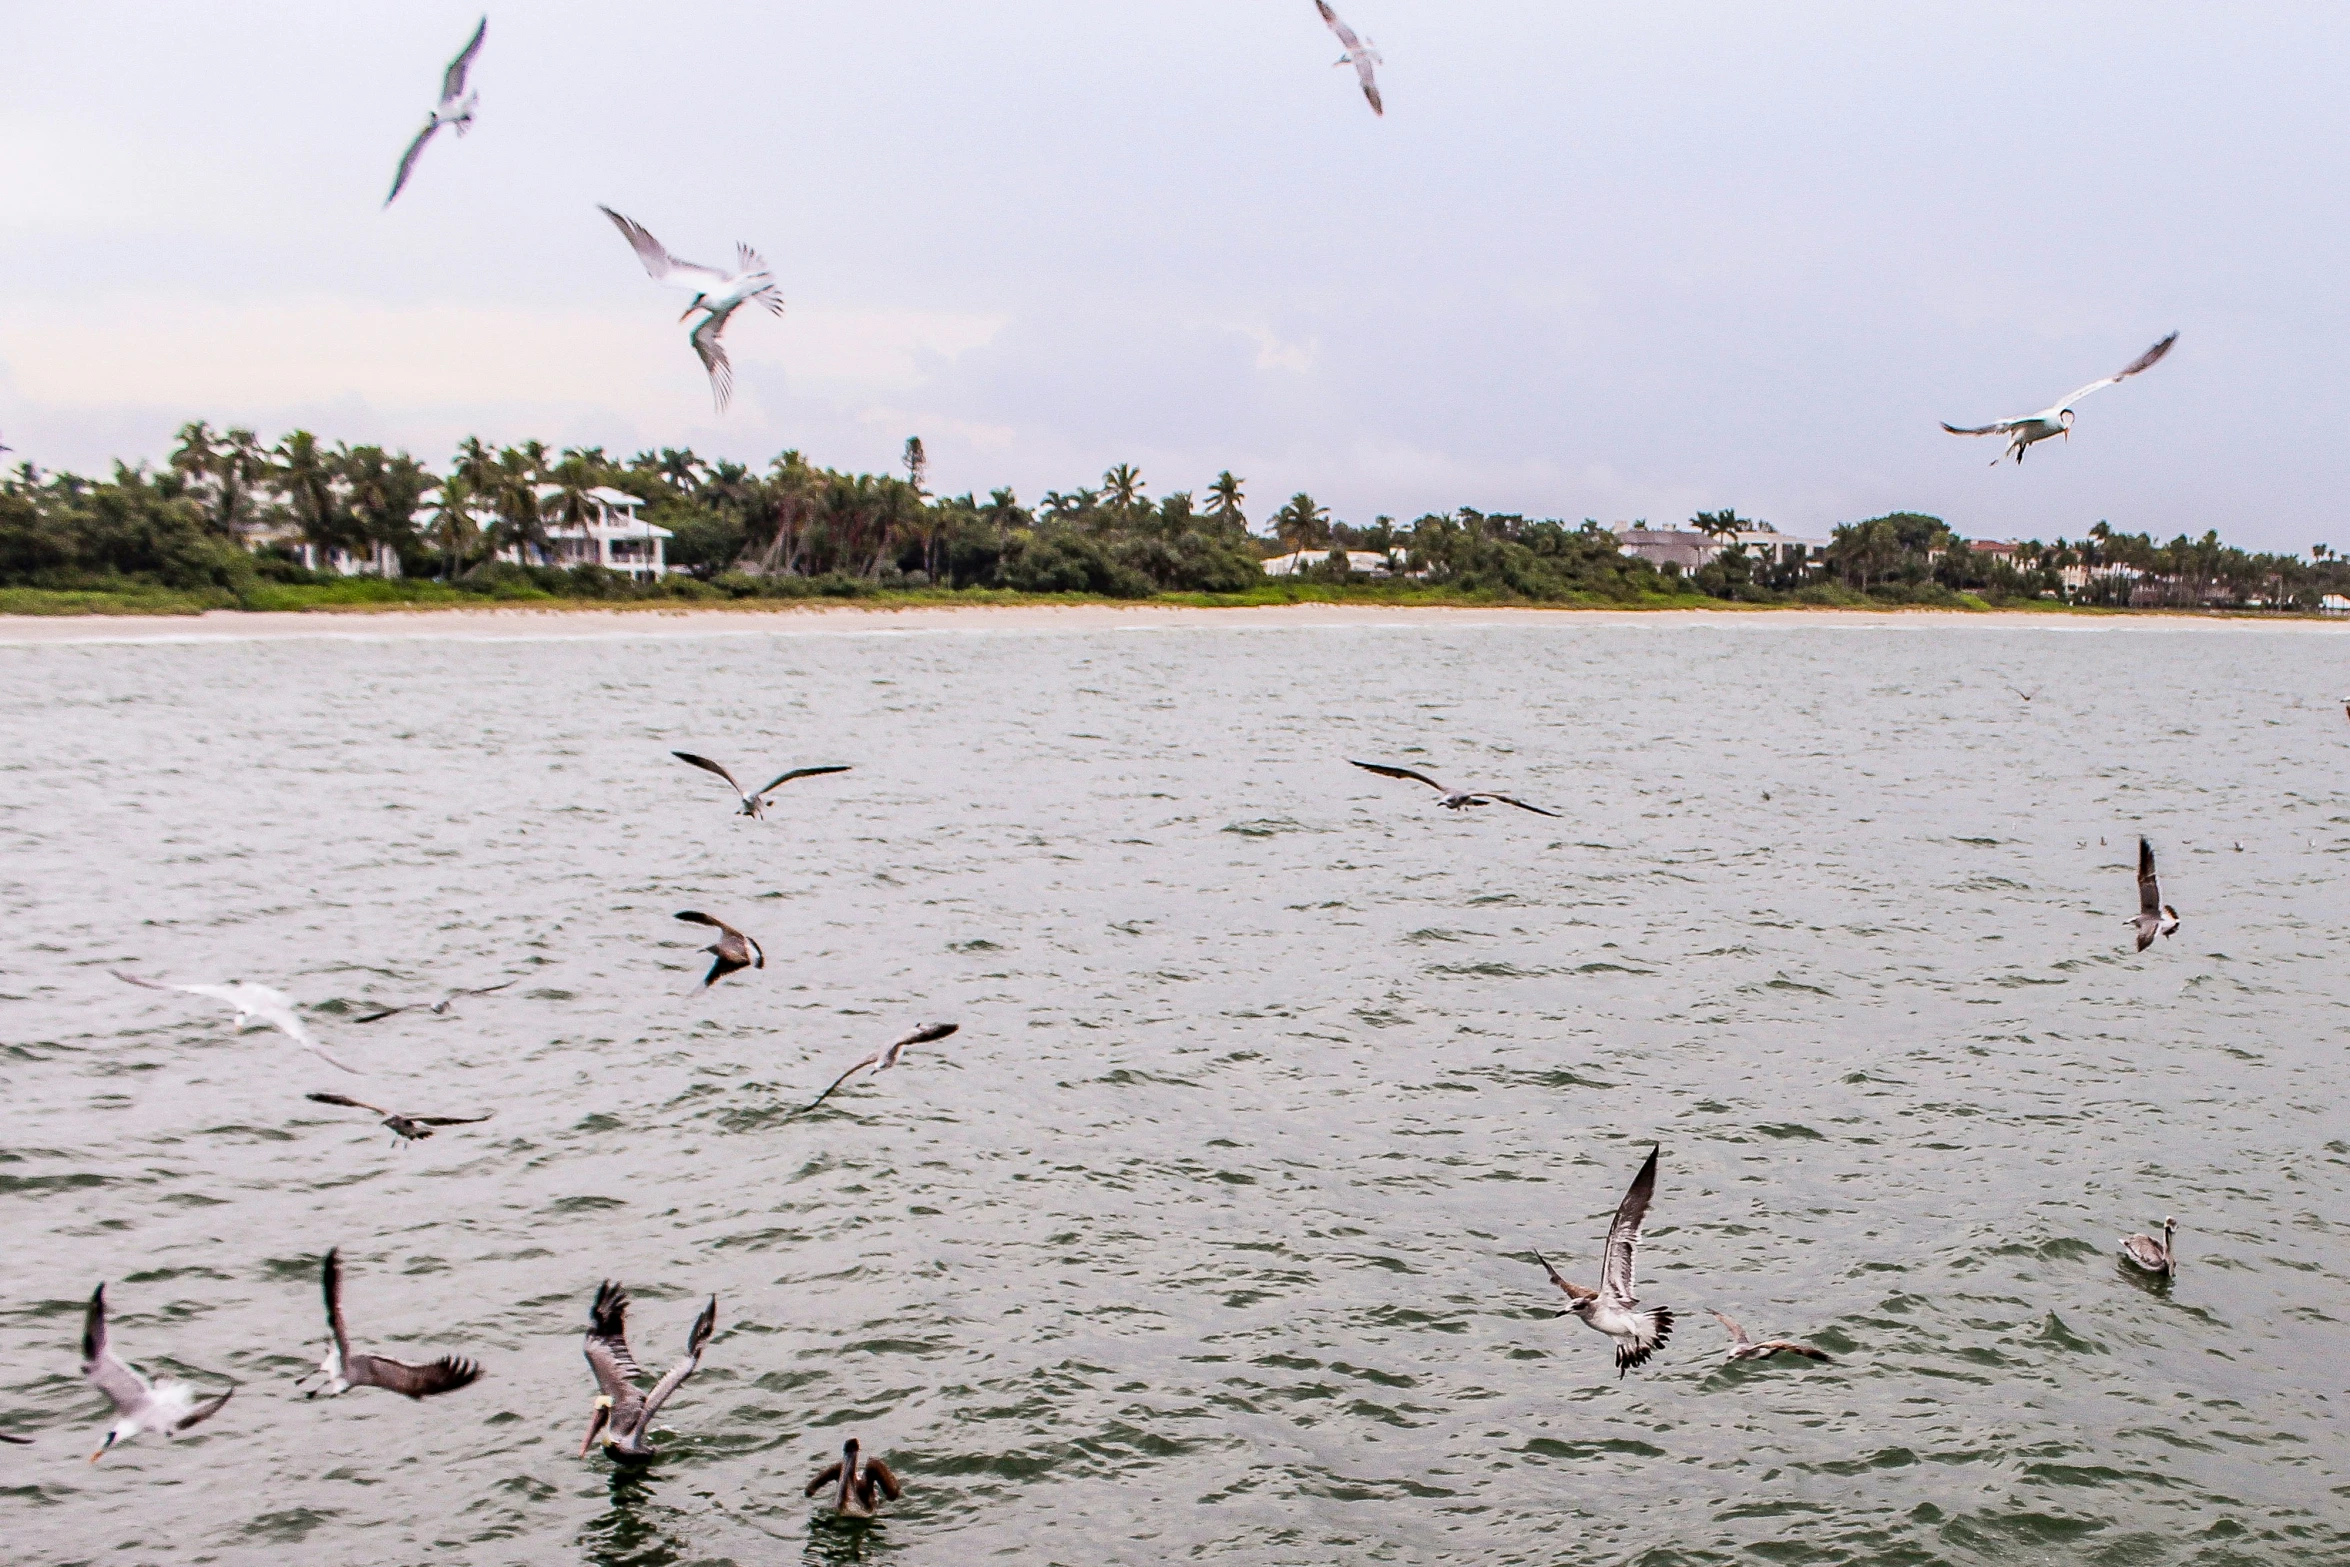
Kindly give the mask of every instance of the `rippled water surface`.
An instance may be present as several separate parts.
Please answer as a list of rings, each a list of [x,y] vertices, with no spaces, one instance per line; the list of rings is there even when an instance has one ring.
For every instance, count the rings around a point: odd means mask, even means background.
[[[13,1562],[638,1563],[2350,1562],[2350,1191],[2347,643],[2322,630],[1555,617],[1491,625],[826,634],[1,647],[0,1430],[0,1553]],[[639,1358],[664,1366],[713,1291],[719,1331],[644,1473],[576,1457],[593,1396],[578,1338],[601,1277],[629,1283]],[[1667,1350],[1623,1381],[1531,1261],[1534,1247],[1591,1283],[1607,1218],[1651,1139],[1664,1148],[1642,1295],[1683,1315]],[[210,1425],[85,1464],[104,1405],[76,1376],[80,1303],[105,1278],[131,1359],[241,1389]],[[317,1255],[343,1247],[354,1335],[389,1353],[478,1355],[479,1385],[421,1406],[373,1391],[307,1403],[291,1383],[318,1357]],[[292,993],[353,1079],[199,1001],[121,986],[109,967],[168,979],[263,979]],[[870,1529],[814,1523],[799,1486],[850,1433],[891,1459],[909,1494]],[[733,759],[746,777],[833,759],[857,770],[788,786],[770,820],[746,821],[672,747]],[[1350,755],[1411,762],[1563,811],[1462,813],[1344,765]],[[803,1118],[790,1113],[861,1052],[934,1017],[962,1032]],[[315,1088],[489,1120],[402,1150],[366,1118],[305,1102]],[[1713,1308],[1830,1350],[1833,1363],[1724,1367]],[[2141,829],[2186,924],[2141,958],[2127,939]],[[746,926],[770,961],[705,992],[691,906]],[[2184,1263],[2168,1289],[2121,1273],[2114,1241],[2173,1213]],[[502,994],[361,1027],[363,1006],[511,976]]]

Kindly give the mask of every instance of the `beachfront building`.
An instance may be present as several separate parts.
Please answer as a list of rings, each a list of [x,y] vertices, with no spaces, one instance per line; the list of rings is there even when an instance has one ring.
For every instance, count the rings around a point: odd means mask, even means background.
[[[298,525],[286,517],[249,529],[242,537],[247,550],[276,549],[312,572],[329,572],[346,577],[368,575],[391,579],[403,575],[398,553],[391,545],[379,542],[354,549],[338,546],[325,549],[303,539]]]
[[[546,525],[547,547],[516,545],[500,551],[498,558],[509,563],[565,568],[594,565],[641,580],[656,580],[666,575],[665,541],[673,536],[671,531],[646,522],[637,513],[644,503],[640,497],[600,485],[584,492],[591,508],[583,522]],[[559,486],[541,485],[535,490],[543,507],[564,493]]]
[[[1775,567],[1793,564],[1814,565],[1830,541],[1787,534],[1764,522],[1760,522],[1730,535],[1709,535],[1693,530],[1617,526],[1612,531],[1622,554],[1646,561],[1661,570],[1670,566],[1685,574],[1697,572],[1731,546],[1742,546],[1749,557]]]
[[[1318,568],[1328,563],[1332,552],[1325,548],[1304,550],[1266,559],[1260,564],[1268,576],[1292,576],[1303,570]],[[1357,574],[1375,576],[1408,575],[1396,569],[1391,555],[1370,551],[1345,551],[1345,557],[1350,571]]]

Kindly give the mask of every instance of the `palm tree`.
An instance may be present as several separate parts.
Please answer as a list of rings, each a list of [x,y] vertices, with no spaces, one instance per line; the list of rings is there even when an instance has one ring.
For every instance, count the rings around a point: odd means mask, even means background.
[[[1725,508],[1717,512],[1699,512],[1691,520],[1691,526],[1709,538],[1717,540],[1751,529],[1753,519],[1741,519],[1732,508]]]
[[[1143,478],[1138,469],[1127,463],[1121,463],[1105,471],[1103,478],[1103,494],[1121,526],[1130,524],[1134,512],[1143,502]]]
[[[311,432],[297,429],[286,436],[275,450],[278,464],[274,477],[284,493],[305,547],[305,564],[314,569],[329,569],[332,552],[345,542],[348,530],[334,466]]]
[[[1211,499],[1207,514],[1219,523],[1243,531],[1247,530],[1248,520],[1242,508],[1244,498],[1243,483],[1228,470],[1223,470],[1207,489]]]
[[[1272,522],[1277,538],[1292,545],[1294,551],[1301,555],[1321,538],[1326,536],[1328,511],[1316,503],[1308,493],[1300,492],[1273,516]]]
[[[439,548],[443,557],[443,581],[452,580],[475,545],[480,541],[481,529],[474,517],[475,492],[463,477],[453,475],[441,484],[428,535],[428,540]]]
[[[423,494],[432,487],[432,475],[406,454],[388,455],[375,445],[338,450],[335,466],[347,490],[349,509],[356,521],[360,537],[378,549],[397,550],[414,537],[413,517]]]

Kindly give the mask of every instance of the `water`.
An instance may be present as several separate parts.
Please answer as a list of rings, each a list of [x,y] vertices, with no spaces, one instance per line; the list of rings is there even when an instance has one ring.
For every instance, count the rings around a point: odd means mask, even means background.
[[[2321,631],[1953,621],[1599,620],[1566,615],[1496,625],[819,635],[520,640],[0,647],[0,955],[7,1132],[0,1158],[0,1417],[39,1445],[0,1450],[0,1534],[11,1562],[917,1563],[2350,1562],[2345,922],[2347,642]],[[645,1475],[575,1456],[592,1398],[578,1340],[602,1276],[628,1281],[639,1357],[667,1365],[703,1295],[719,1296],[719,1332]],[[1665,1149],[1642,1293],[1683,1315],[1669,1348],[1626,1380],[1541,1278],[1533,1247],[1589,1283],[1606,1219],[1651,1138]],[[104,1422],[75,1365],[80,1303],[104,1278],[131,1358],[242,1389],[211,1425],[81,1463]],[[421,1407],[371,1391],[309,1404],[290,1385],[319,1355],[316,1256],[339,1243],[357,1338],[392,1354],[476,1353],[483,1382]],[[111,966],[164,977],[269,979],[373,1073],[345,1079],[272,1035],[106,977]],[[814,1524],[798,1488],[849,1433],[890,1457],[910,1490],[874,1528]],[[858,770],[788,786],[771,820],[749,823],[672,746],[731,758],[747,776],[826,759]],[[1347,756],[1411,761],[1564,811],[1447,814],[1427,791],[1346,768]],[[787,1115],[856,1055],[931,1017],[963,1030],[806,1119]],[[400,1150],[365,1118],[302,1101],[320,1087],[494,1120]],[[2135,832],[2152,834],[2185,929],[2139,958],[2127,942]],[[763,938],[770,965],[706,991],[686,906],[720,912]],[[1722,1366],[1712,1307],[1831,1350],[1831,1365]],[[2166,1291],[2117,1270],[2115,1238],[2179,1215],[2182,1272]],[[360,1028],[350,1011],[512,973],[513,991]]]

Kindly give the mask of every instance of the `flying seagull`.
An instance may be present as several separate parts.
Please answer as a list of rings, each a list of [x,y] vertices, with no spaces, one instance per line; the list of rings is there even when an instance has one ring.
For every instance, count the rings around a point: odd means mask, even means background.
[[[831,764],[796,768],[783,773],[756,792],[745,792],[727,768],[711,759],[680,751],[673,751],[672,755],[685,762],[719,776],[737,793],[741,803],[737,814],[758,818],[762,817],[768,803],[768,796],[784,784],[799,778],[851,770],[847,764]]]
[[[1353,66],[1364,94],[1375,113],[1383,117],[1383,105],[1374,74],[1374,66],[1384,63],[1383,57],[1368,38],[1361,38],[1338,16],[1326,0],[1315,0],[1316,7],[1322,19],[1336,36],[1344,52],[1334,66]]]
[[[2025,702],[2029,703],[2036,698],[2042,688],[2035,688],[2028,692],[2011,684],[2009,689]]]
[[[704,989],[715,984],[719,979],[746,967],[764,968],[763,949],[756,940],[721,920],[700,911],[687,910],[673,916],[678,920],[715,928],[722,932],[719,940],[703,950],[714,955],[714,961],[703,982]]]
[[[1556,818],[1560,813],[1534,806],[1511,796],[1491,791],[1463,791],[1454,789],[1421,772],[1408,768],[1352,760],[1351,765],[1382,776],[1420,782],[1437,790],[1443,797],[1439,803],[1445,808],[1457,811],[1464,808],[1498,802],[1508,804],[1534,813]]]
[[[382,1124],[395,1133],[397,1139],[413,1141],[431,1137],[435,1127],[478,1123],[491,1118],[488,1114],[473,1117],[413,1116],[387,1110],[343,1095],[326,1092],[314,1092],[304,1095],[307,1099],[319,1103],[366,1110],[383,1118]]]
[[[852,1436],[844,1442],[841,1458],[815,1475],[805,1487],[804,1496],[812,1497],[825,1487],[837,1484],[833,1505],[838,1515],[853,1518],[870,1518],[878,1514],[880,1497],[896,1502],[902,1495],[902,1486],[889,1466],[878,1457],[860,1457],[860,1443]]]
[[[1614,1340],[1619,1376],[1641,1365],[1669,1339],[1675,1315],[1663,1306],[1640,1312],[1634,1284],[1634,1255],[1642,1222],[1653,1198],[1659,1153],[1655,1146],[1636,1175],[1611,1224],[1604,1246],[1601,1286],[1595,1292],[1569,1283],[1538,1253],[1534,1254],[1553,1282],[1570,1300],[1570,1309],[1584,1324]]]
[[[469,69],[486,36],[486,19],[484,15],[466,46],[446,69],[438,103],[428,117],[427,124],[403,153],[393,187],[384,204],[387,208],[404,188],[424,147],[444,125],[452,127],[461,138],[470,128],[479,93],[467,93],[466,84]]]
[[[353,1019],[355,1023],[370,1023],[413,1010],[427,1010],[437,1016],[445,1016],[450,1013],[456,1000],[465,997],[486,995],[508,988],[519,981],[511,979],[493,985],[478,987],[462,987],[450,988],[436,1001],[398,1004],[379,1008]]]
[[[356,1074],[361,1070],[336,1059],[321,1047],[295,1010],[290,997],[272,987],[236,980],[221,984],[176,985],[148,980],[117,971],[111,971],[116,978],[128,984],[154,990],[182,992],[225,1003],[235,1010],[236,1028],[240,1033],[255,1021],[278,1029],[337,1069]]]
[[[2142,1271],[2167,1277],[2173,1274],[2176,1260],[2172,1245],[2176,1219],[2168,1216],[2163,1222],[2163,1236],[2160,1242],[2145,1234],[2131,1234],[2120,1242],[2120,1252],[2124,1259]]]
[[[886,1047],[862,1058],[842,1073],[813,1101],[800,1114],[814,1110],[858,1072],[870,1069],[876,1073],[894,1067],[908,1045],[928,1043],[948,1037],[958,1031],[960,1025],[951,1023],[935,1023],[924,1025],[894,1041]]]
[[[415,1364],[369,1354],[351,1353],[342,1306],[338,1247],[327,1252],[322,1262],[322,1285],[330,1344],[317,1369],[300,1380],[323,1378],[321,1385],[308,1391],[305,1397],[336,1396],[354,1387],[379,1387],[416,1400],[467,1386],[480,1377],[480,1366],[466,1357],[446,1356],[427,1364]]]
[[[1951,434],[1973,436],[1996,434],[2009,437],[2009,447],[1993,460],[1993,465],[2011,455],[2020,464],[2029,445],[2060,434],[2068,437],[2075,417],[2073,405],[2088,394],[2120,382],[2147,369],[2163,358],[2174,344],[2178,335],[2174,330],[2119,372],[2081,387],[2055,405],[2033,414],[1976,427],[1957,427],[1944,422],[1941,426]]]
[[[784,301],[763,258],[748,246],[738,243],[736,273],[675,258],[646,228],[607,207],[599,206],[631,245],[650,276],[658,283],[683,289],[693,296],[679,318],[681,322],[698,310],[708,313],[689,335],[689,341],[711,379],[716,407],[723,413],[731,396],[732,371],[719,337],[735,309],[747,302],[762,304],[771,314],[782,315]]]
[[[592,1422],[579,1454],[584,1458],[600,1439],[614,1459],[643,1460],[655,1453],[647,1439],[656,1413],[694,1371],[715,1325],[716,1300],[714,1294],[691,1327],[687,1356],[666,1373],[648,1395],[637,1388],[634,1379],[643,1376],[624,1338],[628,1292],[617,1282],[604,1281],[595,1296],[583,1351],[599,1386]]]
[[[1730,1363],[1748,1360],[1769,1359],[1782,1351],[1824,1362],[1831,1357],[1811,1345],[1785,1340],[1753,1341],[1739,1322],[1723,1313],[1713,1311],[1713,1316],[1725,1326],[1731,1336],[1731,1347],[1728,1357]]]
[[[2180,917],[2175,909],[2161,901],[2153,848],[2145,837],[2141,835],[2137,881],[2141,910],[2131,921],[2136,931],[2136,950],[2142,952],[2159,936],[2171,936],[2180,926]]]
[[[151,1431],[171,1437],[215,1415],[234,1393],[234,1387],[200,1403],[191,1385],[171,1378],[151,1382],[110,1351],[103,1283],[94,1291],[86,1310],[82,1344],[82,1375],[110,1399],[118,1417],[88,1461],[95,1463],[115,1445]]]

